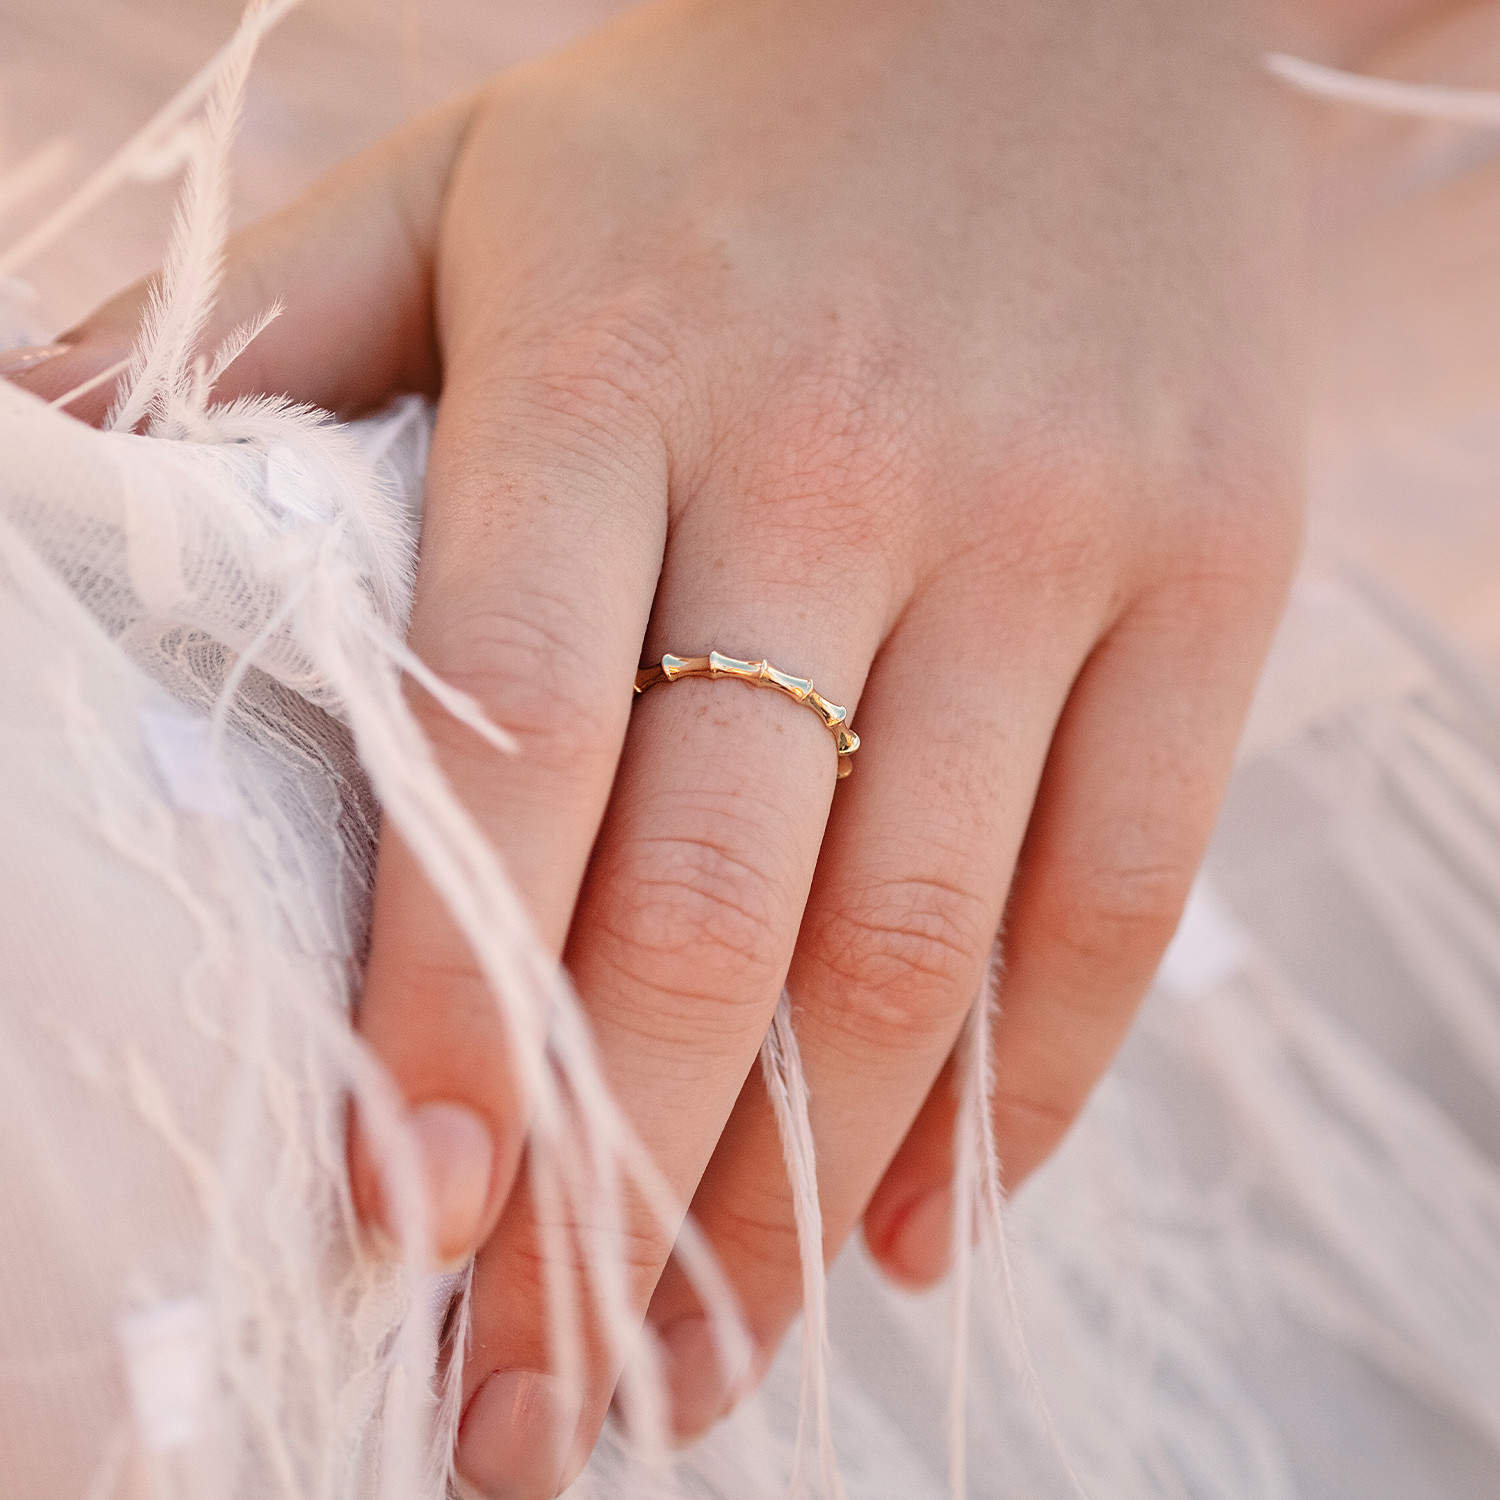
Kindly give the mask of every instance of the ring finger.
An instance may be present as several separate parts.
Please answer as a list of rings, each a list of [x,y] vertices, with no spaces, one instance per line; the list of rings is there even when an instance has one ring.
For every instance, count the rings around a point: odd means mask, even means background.
[[[830,732],[806,704],[729,681],[680,680],[640,698],[611,800],[579,902],[566,955],[614,1098],[680,1204],[689,1201],[755,1057],[786,976],[835,784],[836,751]],[[606,1412],[622,1358],[617,1340],[585,1327],[585,1390],[570,1389],[549,1363],[540,1196],[529,1168],[477,1265],[459,1464],[468,1481],[493,1494],[551,1496],[568,1467],[584,1457]],[[719,650],[807,675],[832,699],[851,707],[887,622],[882,605],[818,582],[799,537],[727,533],[716,517],[732,513],[705,500],[670,535],[647,657]],[[643,1313],[679,1226],[660,1224],[638,1204],[624,1205],[632,1315]],[[597,1225],[567,1224],[574,1245]]]

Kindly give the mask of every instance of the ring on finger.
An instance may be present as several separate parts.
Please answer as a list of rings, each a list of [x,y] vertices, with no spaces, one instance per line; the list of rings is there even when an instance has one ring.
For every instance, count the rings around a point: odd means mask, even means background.
[[[841,780],[853,770],[852,756],[859,747],[861,738],[847,725],[848,709],[831,702],[818,693],[810,679],[797,677],[775,668],[766,660],[752,661],[734,658],[712,650],[707,655],[687,657],[666,653],[659,664],[642,668],[637,672],[634,688],[637,697],[658,683],[696,677],[715,679],[726,677],[777,690],[812,709],[834,737],[838,755],[837,776]]]

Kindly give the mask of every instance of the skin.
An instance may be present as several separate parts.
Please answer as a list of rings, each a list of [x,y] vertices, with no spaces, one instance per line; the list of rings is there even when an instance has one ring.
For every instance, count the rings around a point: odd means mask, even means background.
[[[407,388],[440,394],[411,641],[436,671],[477,697],[523,748],[502,760],[419,701],[444,763],[574,977],[619,1100],[717,1251],[746,1311],[758,1356],[751,1372],[721,1369],[667,1237],[646,1228],[630,1239],[636,1305],[665,1340],[677,1432],[689,1438],[717,1418],[764,1365],[799,1306],[795,1237],[779,1146],[754,1059],[785,982],[809,1075],[829,1255],[862,1224],[874,1258],[902,1283],[931,1283],[948,1265],[953,1096],[946,1063],[1004,920],[1004,972],[995,1034],[996,1132],[1011,1188],[1054,1149],[1114,1053],[1174,926],[1212,826],[1243,717],[1294,564],[1300,533],[1299,213],[1303,168],[1296,111],[1257,68],[1260,48],[1285,39],[1253,6],[1177,0],[1063,6],[1040,0],[663,0],[404,129],[232,244],[223,329],[282,295],[289,310],[238,363],[222,392],[275,391],[351,413]],[[443,1254],[478,1254],[460,1467],[489,1494],[550,1497],[589,1453],[618,1373],[600,1356],[581,1392],[548,1374],[525,1132],[498,1025],[468,952],[396,838],[385,838],[360,1028],[404,1090],[426,1151]],[[639,663],[716,648],[806,675],[850,710],[865,743],[837,792],[831,739],[805,707],[728,683],[682,682],[630,701]],[[45,395],[66,391],[128,344],[144,289],[136,287],[67,335],[72,347],[18,377]],[[382,1213],[355,1124],[351,1181],[366,1218]]]

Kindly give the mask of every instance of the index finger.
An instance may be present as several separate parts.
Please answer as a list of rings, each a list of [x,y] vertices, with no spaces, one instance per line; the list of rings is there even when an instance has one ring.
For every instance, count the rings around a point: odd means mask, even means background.
[[[512,346],[450,372],[431,455],[411,643],[430,669],[473,698],[519,745],[517,756],[503,757],[423,697],[414,706],[459,797],[501,856],[546,945],[559,951],[609,793],[630,709],[633,681],[664,542],[667,480],[665,446],[650,417],[615,390],[555,379],[549,368],[563,357],[556,347]],[[436,1249],[443,1260],[462,1258],[487,1238],[516,1169],[526,1129],[526,1104],[508,1054],[506,1020],[466,941],[399,837],[387,832],[380,852],[370,959],[357,1023],[411,1107],[410,1124],[424,1165]],[[351,1142],[351,1180],[362,1217],[389,1232],[376,1164],[357,1129]]]

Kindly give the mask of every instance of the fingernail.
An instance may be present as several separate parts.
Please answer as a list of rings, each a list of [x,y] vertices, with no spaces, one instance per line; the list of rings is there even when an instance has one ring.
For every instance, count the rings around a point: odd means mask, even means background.
[[[661,1335],[665,1379],[671,1403],[672,1434],[681,1442],[690,1442],[703,1434],[723,1416],[740,1393],[749,1371],[731,1364],[731,1353],[718,1342],[706,1317],[691,1314],[668,1326]]]
[[[0,350],[0,377],[12,377],[30,372],[51,359],[68,351],[73,346],[62,341],[46,345]]]
[[[465,1256],[476,1247],[489,1197],[494,1161],[493,1139],[487,1123],[472,1109],[456,1103],[435,1100],[415,1107],[408,1120],[422,1164],[427,1193],[431,1237],[440,1262],[448,1263]]]
[[[951,1186],[944,1186],[918,1196],[899,1219],[888,1243],[886,1259],[891,1270],[899,1277],[916,1285],[925,1286],[941,1278],[948,1270],[951,1260],[955,1201]]]
[[[559,1492],[567,1475],[581,1412],[581,1400],[557,1377],[532,1371],[503,1371],[490,1376],[471,1399],[460,1428],[456,1456],[458,1470],[465,1481],[491,1500],[548,1500]]]

